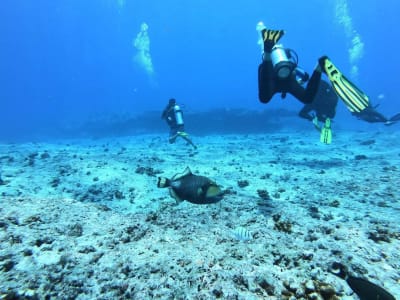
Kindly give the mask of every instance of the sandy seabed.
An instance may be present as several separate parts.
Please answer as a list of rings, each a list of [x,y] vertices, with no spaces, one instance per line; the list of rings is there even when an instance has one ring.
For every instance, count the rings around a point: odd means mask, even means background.
[[[166,141],[166,136],[148,135],[96,140],[67,140],[44,143],[0,144],[0,156],[2,184],[0,188],[0,299],[358,299],[346,282],[330,273],[329,266],[334,262],[344,263],[354,274],[382,286],[400,299],[400,163],[399,132],[339,132],[331,145],[320,144],[315,132],[283,132],[261,135],[232,135],[192,136],[199,148],[195,152],[181,140],[171,146]],[[166,189],[156,188],[157,176],[171,177],[184,170],[188,165],[193,173],[210,177],[223,187],[226,195],[220,203],[209,205],[196,205],[186,202],[176,205]]]

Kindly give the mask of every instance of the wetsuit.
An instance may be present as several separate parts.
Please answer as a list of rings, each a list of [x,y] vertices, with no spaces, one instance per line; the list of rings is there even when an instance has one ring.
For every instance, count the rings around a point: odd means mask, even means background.
[[[317,117],[319,122],[325,122],[327,118],[333,119],[335,117],[337,104],[339,99],[329,83],[321,79],[319,87],[313,102],[305,105],[299,112],[299,116],[308,120],[312,121],[313,117],[310,113],[311,111],[315,111]]]
[[[176,102],[170,100],[169,104],[167,106],[164,110],[161,116],[162,119],[165,119],[167,123],[170,128],[169,137],[169,143],[175,143],[177,137],[181,137],[194,147],[195,149],[197,148],[189,137],[184,128],[183,120],[181,120],[183,124],[178,124],[178,122],[176,118],[175,110]],[[179,112],[182,114],[183,116],[183,112]]]
[[[258,77],[259,99],[262,103],[268,103],[276,93],[282,93],[283,98],[288,92],[304,104],[311,103],[317,92],[318,86],[321,79],[321,72],[319,68],[316,68],[313,72],[311,77],[305,89],[297,79],[296,72],[294,71],[290,74],[288,78],[283,79],[278,77],[273,68],[273,65],[268,52],[264,52],[264,61],[259,65],[258,72]]]

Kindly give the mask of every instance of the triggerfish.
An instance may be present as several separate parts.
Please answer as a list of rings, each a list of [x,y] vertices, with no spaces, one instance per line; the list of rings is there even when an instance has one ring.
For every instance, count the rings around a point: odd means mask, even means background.
[[[157,185],[160,188],[169,188],[170,195],[179,203],[185,200],[195,204],[207,204],[219,202],[222,198],[224,194],[220,187],[215,182],[208,178],[204,176],[193,175],[189,167],[187,167],[183,173],[179,173],[175,175],[170,179],[163,177],[159,177]]]
[[[345,280],[350,287],[358,296],[362,300],[396,300],[394,296],[387,291],[381,287],[365,279],[358,277],[353,276],[349,274],[347,267],[346,267],[340,263],[334,262],[332,266],[330,271],[337,276]]]

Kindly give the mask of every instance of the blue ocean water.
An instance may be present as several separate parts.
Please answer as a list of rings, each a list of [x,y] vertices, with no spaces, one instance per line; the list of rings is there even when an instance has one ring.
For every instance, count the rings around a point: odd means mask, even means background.
[[[207,0],[185,1],[137,0],[57,1],[43,0],[37,1],[7,0],[2,2],[0,13],[0,124],[3,129],[0,138],[29,137],[39,132],[45,133],[58,128],[66,128],[83,123],[90,119],[100,119],[113,115],[128,115],[148,111],[161,111],[170,97],[175,97],[190,111],[199,111],[217,108],[242,108],[260,110],[283,107],[297,111],[302,105],[290,96],[283,102],[278,95],[266,106],[257,100],[257,69],[261,57],[256,23],[263,20],[267,27],[286,29],[286,34],[281,42],[286,46],[295,49],[300,56],[300,65],[310,73],[319,56],[326,54],[349,76],[355,66],[359,74],[352,79],[370,96],[373,103],[380,104],[379,110],[389,116],[400,110],[397,94],[400,45],[397,40],[398,33],[397,14],[400,4],[395,0],[380,1],[340,0],[318,1],[211,1]],[[143,23],[147,24],[146,34],[150,42],[147,53],[152,61],[151,72],[137,60],[138,49],[134,44]],[[339,105],[337,120],[359,126],[361,122],[350,116],[344,105]]]

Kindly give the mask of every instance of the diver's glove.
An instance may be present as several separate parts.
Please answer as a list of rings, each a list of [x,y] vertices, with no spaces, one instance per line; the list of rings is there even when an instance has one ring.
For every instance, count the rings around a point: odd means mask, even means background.
[[[263,41],[264,43],[264,52],[271,52],[273,47],[279,40],[284,34],[284,31],[282,30],[273,30],[263,29],[261,32]]]
[[[300,84],[303,84],[308,81],[310,77],[308,73],[302,69],[297,67],[295,70],[297,82]]]

